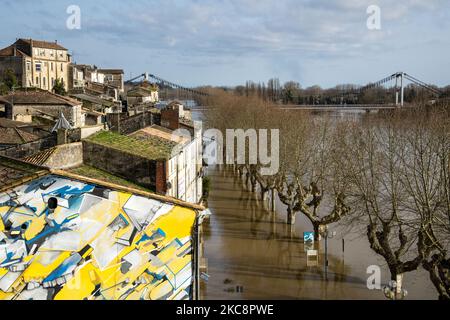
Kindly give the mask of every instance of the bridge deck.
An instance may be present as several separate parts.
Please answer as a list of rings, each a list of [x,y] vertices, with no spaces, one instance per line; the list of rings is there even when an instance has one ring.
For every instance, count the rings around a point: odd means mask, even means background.
[[[393,104],[378,104],[380,105],[372,104],[360,104],[356,105],[277,105],[275,106],[285,110],[294,110],[298,109],[307,110],[317,110],[330,111],[353,110],[371,110],[390,109],[394,109],[400,107]]]
[[[275,105],[273,106],[282,110],[303,110],[326,111],[336,111],[357,110],[368,111],[372,110],[393,109],[400,108],[394,104],[381,104],[377,105],[371,104],[361,104],[357,105]],[[201,106],[197,106],[192,108],[193,110],[198,111],[204,111],[211,110],[211,107]]]

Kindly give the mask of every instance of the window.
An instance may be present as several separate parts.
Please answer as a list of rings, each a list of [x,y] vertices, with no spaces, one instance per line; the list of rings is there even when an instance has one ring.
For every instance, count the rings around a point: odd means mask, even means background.
[[[53,62],[50,63],[51,69],[51,71],[55,70],[53,68]]]
[[[62,73],[63,71],[63,64],[61,62],[61,69],[60,67]]]
[[[51,83],[52,89],[54,86],[55,82],[54,78],[51,78]]]
[[[47,84],[46,83],[46,77],[43,77],[43,85],[45,88]]]
[[[40,72],[42,67],[41,64],[42,63],[36,63],[35,66],[36,72]]]
[[[31,62],[27,62],[26,65],[27,71],[31,71]]]
[[[36,77],[36,81],[35,84],[38,85],[39,85],[39,77]]]

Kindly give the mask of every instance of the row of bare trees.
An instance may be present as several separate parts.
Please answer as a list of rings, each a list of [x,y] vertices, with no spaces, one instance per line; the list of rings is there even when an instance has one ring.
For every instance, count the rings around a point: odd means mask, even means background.
[[[256,97],[244,97],[219,91],[212,95],[209,104],[212,108],[206,114],[206,125],[225,131],[229,128],[250,129],[280,129],[280,169],[275,175],[265,176],[260,174],[261,163],[235,164],[235,169],[251,186],[252,190],[259,192],[262,200],[278,198],[286,207],[287,223],[294,224],[296,215],[301,213],[310,221],[317,237],[323,226],[338,222],[356,228],[364,227],[372,250],[385,259],[393,280],[399,281],[405,273],[422,267],[429,272],[430,278],[441,299],[450,299],[450,257],[448,253],[450,242],[450,115],[447,107],[420,108],[405,110],[354,120],[337,120],[331,117],[312,115],[306,112],[277,109]]]
[[[378,87],[366,90],[361,94],[348,94],[352,92],[358,92],[360,86],[352,84],[343,84],[332,88],[324,89],[317,85],[305,88],[295,81],[288,81],[283,84],[276,78],[268,80],[267,84],[263,82],[257,83],[248,80],[244,86],[238,86],[230,90],[239,95],[247,97],[256,96],[265,101],[269,101],[286,104],[338,104],[342,103],[349,104],[353,104],[360,103],[364,104],[377,103],[393,103],[395,100],[395,89],[387,87]],[[404,96],[406,102],[421,101],[427,101],[435,98],[433,94],[426,90],[410,83],[405,89]],[[444,88],[440,88],[443,93],[450,93],[450,86]]]

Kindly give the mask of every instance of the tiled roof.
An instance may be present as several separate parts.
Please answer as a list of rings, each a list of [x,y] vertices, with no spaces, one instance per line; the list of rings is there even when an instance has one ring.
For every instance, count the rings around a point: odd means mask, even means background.
[[[115,105],[114,102],[105,99],[99,98],[101,97],[90,95],[85,93],[82,93],[78,94],[72,94],[71,96],[78,99],[82,101],[85,101],[97,104],[106,106],[111,107]]]
[[[146,88],[138,87],[139,88],[135,88],[128,91],[127,94],[128,97],[148,97],[152,95],[152,91],[150,89]]]
[[[24,38],[20,39],[15,43],[20,42],[22,42],[26,44],[31,45],[31,40],[32,42],[33,47],[44,48],[48,49],[65,50],[67,51],[67,49],[60,45],[56,42],[51,42],[38,40],[30,39],[22,39]]]
[[[18,127],[29,126],[29,124],[27,123],[16,121],[10,119],[4,118],[0,118],[0,127],[7,128],[14,128]]]
[[[183,144],[187,142],[189,142],[189,138],[181,135],[179,134],[174,133],[174,131],[157,125],[152,125],[152,126],[144,128],[130,135],[131,136],[141,136],[142,138],[146,137],[150,139],[152,139],[152,137],[158,137],[162,139],[168,140],[175,143],[179,143]]]
[[[99,116],[103,116],[106,114],[104,113],[93,110],[91,110],[84,108],[82,108],[82,113],[89,114],[87,115]]]
[[[124,74],[124,73],[123,69],[98,69],[98,72],[106,74]]]
[[[41,166],[45,164],[45,163],[48,159],[57,149],[57,147],[53,147],[40,152],[31,156],[24,158],[23,161],[24,161],[31,164]]]
[[[42,168],[31,165],[21,161],[1,156],[0,157],[0,192],[1,192],[41,176],[49,173],[48,171]]]
[[[203,206],[186,202],[181,200],[170,197],[148,192],[134,188],[127,183],[125,185],[122,183],[117,183],[117,178],[112,181],[103,178],[100,180],[96,180],[97,176],[93,177],[82,174],[78,175],[79,172],[75,172],[59,170],[49,170],[45,168],[27,163],[23,161],[5,157],[0,155],[0,192],[4,192],[28,182],[52,173],[56,175],[90,183],[112,188],[158,200],[198,210],[206,210]]]
[[[26,143],[34,141],[39,139],[39,137],[35,135],[22,130],[18,128],[6,128],[0,127],[0,144],[9,144],[14,145]]]
[[[20,50],[16,48],[16,50],[14,53],[14,45],[11,45],[7,47],[0,50],[0,56],[4,56],[8,57],[15,56],[27,56],[27,54],[26,54]]]
[[[79,106],[81,103],[74,99],[67,97],[62,96],[52,93],[48,91],[37,89],[21,89],[9,94],[4,96],[0,96],[0,102],[5,102],[11,104],[14,102],[14,104],[41,104],[60,105]]]

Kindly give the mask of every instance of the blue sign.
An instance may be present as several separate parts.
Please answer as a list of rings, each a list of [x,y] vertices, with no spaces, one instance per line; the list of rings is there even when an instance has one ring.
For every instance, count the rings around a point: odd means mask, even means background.
[[[303,233],[304,243],[314,243],[314,232],[305,232]]]

